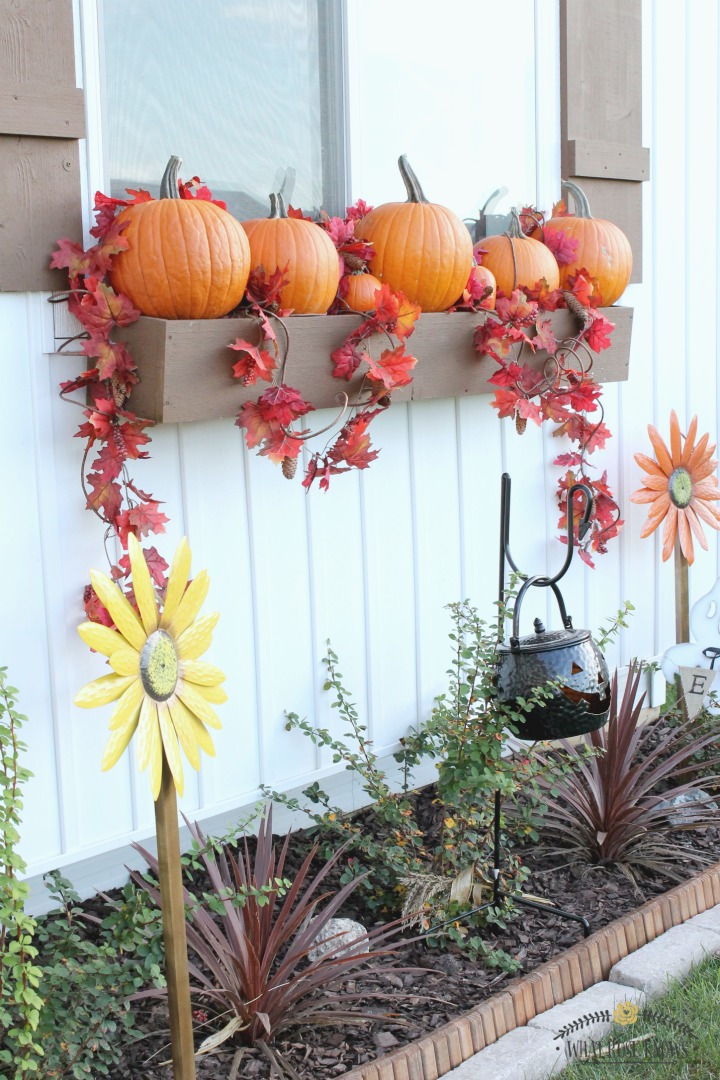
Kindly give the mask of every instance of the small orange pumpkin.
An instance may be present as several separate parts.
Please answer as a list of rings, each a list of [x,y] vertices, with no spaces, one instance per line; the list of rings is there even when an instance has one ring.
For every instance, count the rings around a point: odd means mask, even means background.
[[[485,289],[489,288],[492,290],[478,306],[484,310],[495,310],[496,304],[496,292],[497,294],[496,280],[492,272],[485,266],[479,265],[473,267],[471,273],[475,280]]]
[[[347,281],[347,291],[344,299],[348,307],[355,311],[363,312],[375,309],[376,305],[375,292],[382,288],[382,283],[373,274],[360,272],[349,275]]]
[[[446,310],[462,295],[472,267],[472,241],[465,225],[452,211],[438,204],[428,202],[404,155],[399,158],[399,167],[408,195],[407,201],[381,204],[355,225],[355,236],[374,243],[373,273],[393,290],[399,290],[410,300],[429,312]]]
[[[559,270],[557,262],[551,251],[540,241],[529,238],[523,233],[517,212],[513,209],[509,226],[505,233],[485,237],[476,244],[474,249],[476,259],[495,276],[498,290],[509,296],[516,289],[533,289],[538,281],[544,277],[550,291],[559,287]]]
[[[560,266],[560,283],[563,287],[568,277],[584,267],[598,281],[603,305],[608,306],[620,298],[629,282],[632,271],[632,250],[626,235],[619,227],[609,221],[592,217],[586,195],[578,185],[569,181],[563,181],[562,190],[572,195],[575,205],[575,215],[551,218],[544,228],[561,231],[568,237],[577,241],[576,257],[572,263]]]
[[[116,256],[109,276],[113,289],[126,295],[143,314],[166,319],[206,319],[222,317],[238,305],[243,296],[250,271],[250,248],[241,224],[221,207],[207,200],[181,198],[178,189],[178,175],[181,159],[175,156],[170,158],[162,180],[158,199],[132,205],[121,212],[117,221],[128,223],[123,233],[130,247]]]
[[[270,194],[271,213],[267,218],[250,220],[242,223],[249,239],[252,267],[263,266],[268,273],[287,267],[288,284],[280,291],[280,305],[299,314],[324,314],[334,301],[339,284],[340,270],[337,250],[327,233],[315,223],[302,218],[288,218],[281,194]]]

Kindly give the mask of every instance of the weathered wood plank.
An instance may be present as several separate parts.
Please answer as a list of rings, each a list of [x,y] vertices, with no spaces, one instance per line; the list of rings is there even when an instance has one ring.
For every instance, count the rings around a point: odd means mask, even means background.
[[[568,140],[567,147],[568,173],[580,177],[595,177],[603,179],[642,181],[649,179],[649,150],[643,147],[602,140],[577,138]]]
[[[50,90],[47,85],[9,85],[3,82],[0,86],[0,134],[70,138],[85,138],[85,116],[83,90],[76,88],[57,88]]]
[[[7,82],[39,84],[56,87],[74,87],[76,83],[72,0],[0,0],[0,71]]]
[[[136,413],[163,423],[235,416],[240,406],[260,393],[263,387],[243,387],[232,376],[233,353],[227,348],[237,336],[258,344],[260,333],[253,319],[241,318],[200,321],[169,321],[144,317],[117,335],[126,341],[139,368],[141,382],[132,395]],[[394,401],[425,400],[489,393],[493,389],[488,380],[498,367],[489,357],[479,358],[472,345],[474,327],[484,319],[483,313],[423,313],[407,346],[418,359],[412,384],[394,393]],[[353,400],[363,390],[361,377],[348,382],[333,379],[330,355],[358,321],[355,316],[295,316],[286,320],[290,338],[290,348],[282,380],[295,387],[319,408],[336,408],[343,391]],[[600,383],[627,380],[633,309],[615,307],[602,310],[615,325],[611,347],[593,358],[593,373]],[[577,332],[577,321],[565,308],[550,315],[556,338],[566,338]],[[548,355],[539,353],[530,361],[540,369]]]

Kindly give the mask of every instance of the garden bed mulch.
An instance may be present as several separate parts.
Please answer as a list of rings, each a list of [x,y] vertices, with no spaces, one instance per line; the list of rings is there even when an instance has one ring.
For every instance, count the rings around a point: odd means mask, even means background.
[[[491,947],[503,949],[521,963],[521,972],[511,974],[471,961],[456,949],[439,953],[420,942],[404,945],[395,963],[428,969],[422,974],[388,973],[382,978],[360,975],[347,990],[369,995],[357,1007],[378,1017],[358,1027],[297,1029],[278,1046],[302,1080],[328,1080],[340,1076],[360,1080],[435,1080],[477,1051],[545,1009],[606,978],[612,963],[662,932],[720,901],[720,862],[677,888],[669,874],[647,874],[636,887],[617,869],[595,869],[583,875],[580,869],[549,858],[540,848],[528,848],[523,857],[532,874],[523,891],[545,897],[588,919],[594,934],[584,941],[579,924],[523,908],[505,929],[490,927],[483,933]],[[161,1000],[137,1003],[138,1025],[145,1036],[128,1051],[111,1080],[172,1080],[167,1007]],[[211,1056],[197,1058],[197,1080],[270,1080],[270,1063],[257,1051],[227,1044]],[[714,862],[720,855],[720,834],[714,829],[705,833],[677,832],[678,865],[682,865],[685,848],[689,875],[694,854]],[[214,1028],[203,1025],[201,1016],[197,1023],[197,1043]],[[350,910],[341,914],[359,918],[362,912]]]

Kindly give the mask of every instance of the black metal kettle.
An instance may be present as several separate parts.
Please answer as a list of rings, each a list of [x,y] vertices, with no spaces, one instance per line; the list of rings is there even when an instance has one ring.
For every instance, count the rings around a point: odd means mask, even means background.
[[[608,669],[603,655],[588,630],[575,630],[557,584],[545,576],[527,577],[515,600],[511,638],[497,647],[497,683],[500,701],[511,703],[520,697],[527,698],[535,688],[553,681],[557,683],[550,697],[527,713],[518,708],[524,719],[518,726],[518,737],[527,740],[553,740],[584,734],[602,726],[607,722],[610,706],[610,683]],[[534,633],[522,638],[519,632],[521,604],[531,586],[550,587],[557,599],[564,629],[557,631],[547,631],[539,617],[534,620]]]

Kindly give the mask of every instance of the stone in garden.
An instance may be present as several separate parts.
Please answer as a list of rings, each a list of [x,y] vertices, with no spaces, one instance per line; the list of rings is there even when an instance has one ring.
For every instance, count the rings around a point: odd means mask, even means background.
[[[610,970],[609,981],[640,989],[650,998],[660,996],[667,992],[670,980],[684,981],[693,967],[701,963],[707,956],[720,954],[720,936],[715,930],[686,923],[674,927],[636,951],[623,958]]]
[[[331,952],[335,956],[343,956],[364,954],[370,952],[366,936],[367,932],[363,925],[353,920],[344,918],[338,918],[329,920],[319,931],[313,948],[309,953],[309,960],[313,963]],[[362,941],[357,940],[364,937]]]
[[[674,826],[680,826],[699,819],[702,815],[696,811],[718,811],[718,806],[707,792],[702,789],[694,789],[667,800],[663,800],[657,805],[664,808],[677,807],[677,812],[668,814],[668,822]]]

